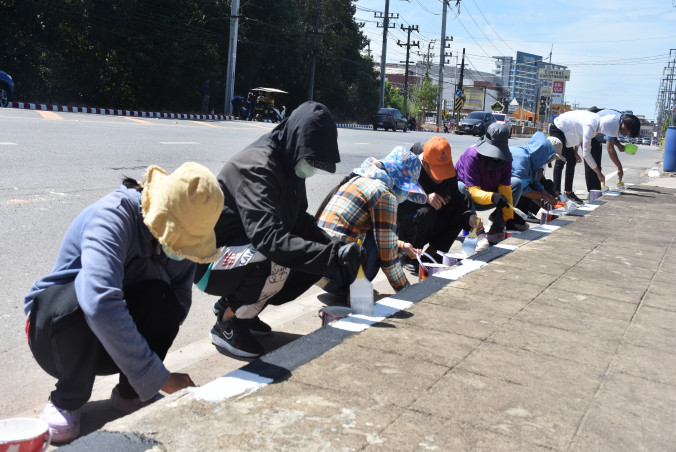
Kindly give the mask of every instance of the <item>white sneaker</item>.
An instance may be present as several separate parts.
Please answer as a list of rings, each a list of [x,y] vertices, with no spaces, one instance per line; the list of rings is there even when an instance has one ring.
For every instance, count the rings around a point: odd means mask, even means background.
[[[41,414],[40,419],[47,423],[52,433],[52,442],[57,443],[66,443],[71,441],[78,437],[80,432],[80,425],[81,409],[69,411],[57,407],[50,401],[46,406]]]

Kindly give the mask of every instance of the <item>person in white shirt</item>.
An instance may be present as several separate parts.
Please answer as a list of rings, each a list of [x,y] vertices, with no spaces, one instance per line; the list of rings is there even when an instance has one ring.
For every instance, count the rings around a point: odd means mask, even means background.
[[[607,135],[603,136],[596,136],[591,143],[591,154],[600,171],[603,148],[602,144],[605,142],[609,158],[617,167],[618,180],[622,180],[624,175],[622,164],[618,156],[617,151],[624,152],[624,147],[619,140],[617,135]],[[600,116],[613,115],[620,118],[620,123],[627,124],[630,136],[637,136],[640,131],[640,120],[633,115],[623,114],[617,110],[607,109],[600,109],[596,107],[591,107],[589,111],[596,113]],[[593,169],[592,169],[585,160],[585,178],[588,192],[592,190],[602,190],[601,184]]]
[[[557,117],[550,126],[549,134],[560,139],[564,145],[563,154],[567,162],[557,161],[554,168],[554,181],[556,192],[560,194],[561,184],[561,176],[564,166],[566,166],[564,188],[566,196],[576,202],[583,202],[573,192],[573,181],[575,164],[584,160],[595,174],[601,184],[605,186],[605,177],[591,153],[591,141],[597,135],[604,135],[612,137],[616,137],[621,133],[625,135],[637,136],[640,129],[640,122],[636,116],[628,114],[619,116],[612,114],[602,115],[584,110],[568,111]],[[578,154],[577,149],[582,146],[582,158]]]

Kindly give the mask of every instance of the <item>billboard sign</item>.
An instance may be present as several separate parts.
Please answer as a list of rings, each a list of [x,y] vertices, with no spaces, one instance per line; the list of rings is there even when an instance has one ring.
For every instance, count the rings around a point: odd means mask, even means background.
[[[565,83],[564,81],[553,81],[552,92],[552,104],[563,104],[563,99]]]
[[[484,89],[480,87],[466,87],[464,88],[466,99],[464,108],[470,110],[483,110],[484,93]]]
[[[552,69],[539,69],[539,79],[544,80],[557,80],[570,81],[570,70]]]

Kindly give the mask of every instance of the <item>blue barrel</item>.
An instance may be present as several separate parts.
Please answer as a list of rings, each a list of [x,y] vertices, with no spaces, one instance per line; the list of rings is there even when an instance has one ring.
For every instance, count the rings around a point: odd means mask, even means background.
[[[665,138],[664,158],[663,165],[663,171],[676,172],[676,126],[669,126],[667,130]]]

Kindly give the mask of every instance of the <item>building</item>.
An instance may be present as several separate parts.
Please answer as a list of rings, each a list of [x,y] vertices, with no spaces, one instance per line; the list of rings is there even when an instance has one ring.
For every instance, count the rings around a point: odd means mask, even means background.
[[[551,111],[553,93],[552,88],[553,84],[552,80],[542,80],[539,76],[540,69],[565,70],[566,66],[559,65],[543,61],[543,56],[517,51],[516,58],[509,56],[494,56],[496,67],[493,74],[501,80],[501,84],[507,88],[510,100],[515,98],[521,108],[525,110],[547,114]],[[553,102],[558,105],[564,102]],[[564,94],[560,92],[561,100]]]

